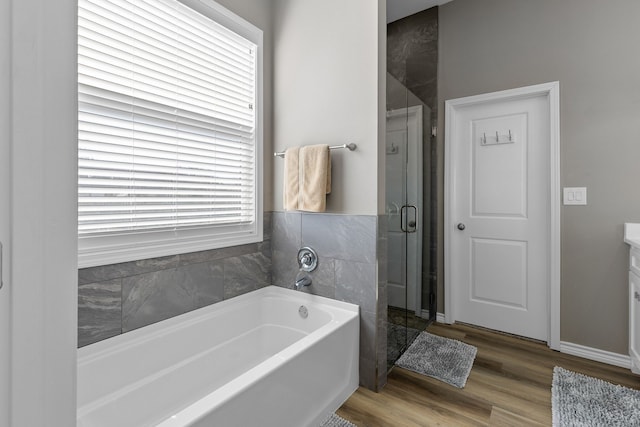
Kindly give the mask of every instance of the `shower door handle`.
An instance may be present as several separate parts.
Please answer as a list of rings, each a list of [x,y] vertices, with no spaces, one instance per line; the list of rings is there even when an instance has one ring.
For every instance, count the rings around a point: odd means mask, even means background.
[[[418,210],[416,206],[412,205],[404,205],[401,209],[401,230],[406,233],[415,233],[417,230],[417,220]],[[414,213],[413,220],[408,221],[407,214],[409,209],[413,209]]]

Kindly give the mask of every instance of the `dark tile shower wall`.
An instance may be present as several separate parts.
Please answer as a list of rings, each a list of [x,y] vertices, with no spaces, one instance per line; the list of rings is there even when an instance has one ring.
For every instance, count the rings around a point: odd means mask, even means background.
[[[388,24],[387,29],[387,71],[431,110],[431,122],[434,126],[438,121],[437,71],[438,59],[438,7],[434,7]],[[428,309],[429,288],[435,291],[438,267],[438,239],[441,232],[438,228],[439,207],[438,202],[438,191],[442,181],[438,174],[438,156],[436,140],[431,135],[430,129],[424,129],[423,189],[424,211],[424,222],[427,226],[423,235],[423,269],[422,273],[423,309]],[[390,109],[402,108],[406,106],[406,94],[388,92],[387,97]],[[438,305],[443,301],[440,295]]]
[[[264,242],[258,243],[111,265],[79,269],[78,310],[78,346],[80,347],[218,302],[271,284],[271,213],[264,216]]]
[[[437,96],[438,33],[438,8],[434,7],[388,24],[387,29],[387,71],[422,101],[426,105],[431,109],[432,117],[432,123],[437,123],[437,111],[438,107]]]
[[[292,288],[298,269],[296,253],[303,246],[311,246],[318,254],[319,262],[317,270],[311,273],[313,284],[302,291],[360,305],[360,384],[371,389],[379,389],[386,381],[386,278],[386,274],[382,276],[379,270],[386,268],[386,247],[380,244],[379,223],[386,225],[386,221],[379,222],[376,216],[324,214],[312,214],[296,212],[273,212],[272,266],[273,285]],[[380,313],[385,313],[384,322],[380,318]],[[381,312],[380,303],[384,308]]]

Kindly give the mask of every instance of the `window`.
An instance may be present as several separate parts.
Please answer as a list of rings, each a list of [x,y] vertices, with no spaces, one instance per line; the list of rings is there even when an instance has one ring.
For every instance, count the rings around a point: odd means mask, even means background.
[[[261,181],[262,149],[261,112],[261,65],[262,31],[209,0],[78,0],[78,99],[79,103],[78,204],[79,266],[86,267],[262,241],[262,194]]]

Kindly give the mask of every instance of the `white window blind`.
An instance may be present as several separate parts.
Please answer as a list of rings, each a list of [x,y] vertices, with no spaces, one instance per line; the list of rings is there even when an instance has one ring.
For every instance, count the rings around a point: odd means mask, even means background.
[[[80,264],[85,266],[166,254],[224,246],[261,239],[259,203],[257,179],[258,165],[257,59],[258,45],[176,0],[79,0],[78,27],[78,94],[79,100],[78,220]],[[150,252],[141,251],[139,245],[152,247]],[[173,239],[179,242],[179,248],[171,249]],[[84,253],[93,260],[82,263]],[[129,255],[116,255],[124,249]],[[189,241],[201,242],[190,246]]]

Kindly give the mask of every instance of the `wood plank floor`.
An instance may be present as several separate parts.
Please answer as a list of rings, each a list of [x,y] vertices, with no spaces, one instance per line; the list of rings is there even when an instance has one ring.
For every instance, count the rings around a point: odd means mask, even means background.
[[[478,352],[465,388],[459,389],[437,380],[396,367],[389,373],[387,384],[379,394],[360,387],[336,413],[360,427],[387,426],[399,427],[436,426],[551,426],[551,388],[553,367],[558,366],[631,388],[640,389],[640,376],[635,376],[628,370],[552,351],[545,344],[518,338],[464,325],[445,325],[436,323],[426,328],[430,333],[459,340],[478,347]]]

